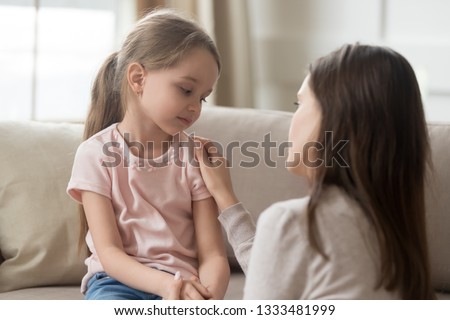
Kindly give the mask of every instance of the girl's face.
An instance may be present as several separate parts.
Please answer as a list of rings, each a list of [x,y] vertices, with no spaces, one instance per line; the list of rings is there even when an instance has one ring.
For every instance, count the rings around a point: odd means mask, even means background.
[[[198,48],[194,48],[184,56],[178,64],[173,67],[166,69],[151,71],[145,71],[142,97],[140,99],[140,107],[142,119],[152,125],[153,129],[160,130],[166,134],[173,135],[188,128],[199,118],[202,108],[202,104],[212,91],[214,85],[218,77],[218,67],[216,61],[210,52],[205,49]]]
[[[299,106],[294,115],[291,124],[289,134],[289,141],[291,145],[289,149],[288,160],[287,166],[289,171],[295,174],[304,176],[311,178],[312,169],[318,164],[314,151],[320,148],[317,141],[321,120],[321,108],[312,91],[309,86],[309,76],[307,76],[298,92],[297,97]]]

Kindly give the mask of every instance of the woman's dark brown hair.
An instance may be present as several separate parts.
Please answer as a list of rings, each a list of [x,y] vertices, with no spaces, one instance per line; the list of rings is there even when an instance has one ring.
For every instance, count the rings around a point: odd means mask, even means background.
[[[378,287],[383,287],[390,291],[398,291],[403,299],[434,299],[430,276],[425,221],[424,184],[429,162],[429,146],[427,129],[419,87],[413,69],[405,58],[389,48],[356,44],[347,45],[318,60],[310,66],[310,76],[309,85],[321,107],[322,116],[319,140],[325,147],[317,156],[329,165],[315,169],[315,181],[308,209],[309,235],[312,245],[322,254],[315,218],[315,212],[325,185],[336,185],[357,201],[376,231],[381,257],[381,267]],[[350,141],[339,153],[348,166],[343,166],[333,161],[332,142],[325,140],[325,131],[332,132],[334,141],[345,140]]]

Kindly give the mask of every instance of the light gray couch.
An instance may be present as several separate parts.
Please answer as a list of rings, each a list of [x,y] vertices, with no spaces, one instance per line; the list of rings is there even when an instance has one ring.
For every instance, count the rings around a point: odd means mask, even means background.
[[[82,125],[27,122],[0,122],[0,254],[0,299],[82,299],[79,289],[80,280],[85,271],[82,259],[77,253],[78,219],[76,205],[65,193],[75,151],[82,137]],[[205,107],[201,118],[190,131],[217,141],[224,147],[225,154],[232,155],[232,176],[238,196],[257,219],[259,213],[273,202],[305,195],[306,188],[303,180],[288,173],[284,167],[283,143],[287,140],[288,130],[292,114],[284,112],[214,107]],[[430,177],[427,192],[427,219],[432,270],[432,280],[436,290],[450,292],[450,198],[448,194],[450,187],[450,124],[429,124],[435,173]],[[244,277],[238,269],[232,251],[228,247],[230,262],[234,269],[227,294],[226,299],[241,299]],[[440,298],[448,298],[450,294],[439,293]]]

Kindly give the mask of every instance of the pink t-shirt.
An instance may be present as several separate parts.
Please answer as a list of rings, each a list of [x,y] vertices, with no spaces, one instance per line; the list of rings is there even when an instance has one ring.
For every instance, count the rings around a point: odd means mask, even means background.
[[[187,148],[188,141],[192,141],[185,133],[181,133],[178,140],[183,143],[173,143],[166,153],[151,163],[132,154],[117,128],[117,124],[113,124],[82,143],[77,150],[67,192],[75,200],[81,203],[81,190],[94,192],[111,199],[117,223],[125,252],[138,261],[148,266],[173,273],[179,270],[183,277],[188,278],[194,275],[198,276],[198,263],[192,209],[192,201],[205,199],[211,196],[205,186],[198,167],[193,164],[193,148]],[[92,254],[84,261],[89,269],[82,282],[81,291],[85,293],[87,281],[96,273],[104,270],[96,252],[90,232],[87,233],[86,242]]]

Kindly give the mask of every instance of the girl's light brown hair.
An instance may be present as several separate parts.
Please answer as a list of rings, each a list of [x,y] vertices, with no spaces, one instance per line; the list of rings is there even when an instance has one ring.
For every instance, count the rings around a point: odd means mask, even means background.
[[[310,66],[310,87],[320,105],[322,116],[319,140],[325,147],[317,156],[329,165],[333,160],[332,142],[325,145],[325,131],[332,131],[334,141],[345,140],[350,141],[339,153],[349,166],[323,166],[315,170],[315,181],[308,209],[309,235],[312,245],[323,254],[314,213],[326,185],[336,185],[357,201],[376,231],[380,250],[381,266],[378,288],[383,287],[390,291],[397,290],[403,299],[431,299],[435,297],[431,284],[426,234],[424,188],[426,173],[430,163],[428,134],[419,87],[413,69],[405,58],[389,48],[356,44],[348,45],[318,60]]]
[[[120,50],[110,55],[101,67],[93,84],[91,95],[91,102],[89,112],[85,122],[84,141],[98,132],[123,119],[128,95],[130,90],[126,77],[127,68],[132,63],[139,63],[148,70],[159,70],[173,67],[191,50],[195,48],[202,48],[208,51],[215,58],[220,73],[221,66],[220,57],[216,47],[210,36],[195,22],[170,9],[159,9],[149,13],[137,22],[133,30],[129,33]],[[84,247],[84,238],[88,229],[83,207],[80,206],[81,229],[80,233],[79,248]]]

